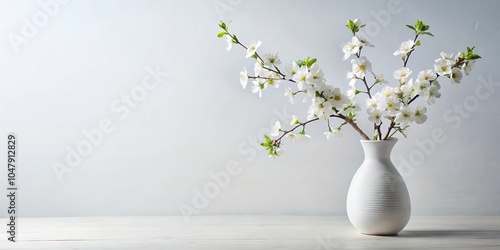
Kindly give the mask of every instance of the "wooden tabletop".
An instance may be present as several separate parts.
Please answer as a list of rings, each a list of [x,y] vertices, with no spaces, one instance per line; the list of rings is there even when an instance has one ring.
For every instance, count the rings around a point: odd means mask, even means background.
[[[202,216],[190,217],[188,222],[183,217],[168,216],[164,217],[114,217],[20,218],[17,222],[16,243],[8,242],[5,230],[1,230],[0,249],[172,249],[267,249],[281,249],[285,250],[300,249],[308,250],[331,249],[495,249],[500,249],[500,216],[460,217],[431,217],[413,216],[405,229],[398,236],[369,236],[358,233],[350,224],[346,216]],[[3,218],[1,222],[5,229],[7,220]]]

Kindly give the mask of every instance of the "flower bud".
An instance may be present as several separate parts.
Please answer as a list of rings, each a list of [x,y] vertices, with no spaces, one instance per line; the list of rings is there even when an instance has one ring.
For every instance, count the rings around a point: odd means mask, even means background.
[[[355,25],[358,29],[361,27],[361,23],[360,19],[356,19],[358,18],[354,19],[354,21],[353,21]]]

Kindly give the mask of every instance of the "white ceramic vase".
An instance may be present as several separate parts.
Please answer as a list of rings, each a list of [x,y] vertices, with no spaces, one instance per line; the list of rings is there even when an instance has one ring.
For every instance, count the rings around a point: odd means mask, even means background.
[[[408,191],[404,181],[399,173],[392,163],[390,157],[393,148],[398,139],[391,139],[393,140],[379,141],[360,140],[366,157],[355,174],[351,182],[347,198],[347,212],[349,219],[355,228],[363,234],[376,235],[394,235],[400,232],[406,225],[410,219],[411,209],[411,205]]]

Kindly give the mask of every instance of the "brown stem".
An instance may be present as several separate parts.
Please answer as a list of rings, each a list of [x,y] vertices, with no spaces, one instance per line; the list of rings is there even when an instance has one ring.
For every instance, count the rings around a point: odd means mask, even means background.
[[[329,116],[331,117],[338,118],[343,120],[354,128],[361,136],[364,140],[370,140],[370,139],[359,127],[354,121],[341,114],[337,115],[333,114]],[[282,131],[285,132],[279,137],[275,140],[275,141],[279,142],[284,136],[291,132],[300,127],[303,127],[309,123],[319,120],[319,118],[316,118],[312,119],[303,123],[301,123],[297,125],[291,129],[286,131]]]
[[[319,120],[319,118],[315,118],[313,119],[312,119],[303,123],[300,123],[291,129],[286,131],[282,131],[285,132],[279,137],[274,141],[279,141],[286,135],[291,132],[300,127],[304,127],[306,124]]]
[[[384,140],[387,140],[389,136],[391,131],[395,125],[394,121],[392,119],[390,126],[389,125],[388,130],[386,136],[385,135]]]
[[[382,123],[381,123],[377,126],[376,127],[377,131],[379,136],[378,136],[380,140],[382,140],[382,136],[381,127]]]
[[[353,127],[361,136],[364,140],[370,140],[370,139],[359,127],[354,121],[341,114],[339,114],[338,117],[342,119],[347,123]]]
[[[367,95],[368,93],[369,98],[372,98],[371,91],[371,89],[368,85],[366,79],[366,75],[362,80],[367,90]]]
[[[410,100],[407,105],[408,105],[418,98],[420,95],[417,94],[417,95]]]

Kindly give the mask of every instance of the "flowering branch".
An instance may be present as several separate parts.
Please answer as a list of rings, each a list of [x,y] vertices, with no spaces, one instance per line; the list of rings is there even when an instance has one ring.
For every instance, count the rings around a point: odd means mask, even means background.
[[[474,48],[467,47],[467,51],[459,53],[452,60],[453,54],[441,52],[441,57],[435,60],[434,69],[420,71],[415,79],[409,77],[413,72],[407,67],[410,57],[417,47],[421,45],[420,37],[424,35],[434,36],[428,31],[430,27],[418,19],[414,25],[407,25],[414,33],[414,38],[401,43],[398,49],[392,54],[396,56],[400,55],[403,62],[403,67],[394,71],[393,77],[399,84],[395,87],[389,87],[383,75],[373,73],[371,62],[361,53],[364,47],[374,47],[368,40],[358,35],[359,30],[364,27],[359,19],[348,20],[346,27],[352,32],[352,39],[343,46],[344,60],[354,56],[351,60],[352,70],[346,74],[351,88],[347,93],[342,93],[339,88],[327,84],[322,71],[319,67],[315,58],[308,57],[302,60],[293,61],[290,66],[284,71],[279,68],[281,62],[277,53],[268,53],[261,55],[257,51],[262,41],[253,41],[246,45],[240,42],[235,34],[230,33],[226,23],[220,21],[219,26],[222,30],[218,35],[219,39],[226,36],[227,44],[226,50],[230,50],[235,43],[246,50],[246,57],[255,59],[254,75],[249,75],[245,69],[240,72],[240,83],[245,89],[250,79],[253,85],[251,91],[262,96],[262,91],[271,86],[278,88],[281,81],[290,82],[297,90],[286,87],[285,94],[291,103],[295,103],[295,96],[301,94],[310,99],[311,104],[307,113],[307,121],[300,123],[297,117],[293,116],[292,129],[281,129],[281,124],[277,121],[272,128],[270,135],[277,138],[273,139],[266,135],[262,145],[267,149],[270,156],[278,156],[281,148],[283,138],[287,138],[293,141],[298,137],[311,138],[305,133],[306,126],[310,123],[320,121],[326,121],[329,130],[325,134],[328,140],[332,135],[337,135],[343,126],[348,124],[366,140],[371,138],[359,127],[356,120],[357,112],[362,110],[356,97],[360,94],[366,94],[366,111],[369,115],[368,120],[373,123],[373,140],[389,140],[398,132],[406,137],[406,131],[410,123],[414,122],[418,124],[424,123],[427,119],[425,106],[410,107],[419,97],[423,97],[429,105],[434,104],[436,99],[441,97],[439,79],[443,76],[451,79],[452,83],[460,83],[464,73],[469,74],[476,60],[482,57],[473,52]],[[329,118],[336,118],[341,121],[340,125],[332,129]],[[357,89],[356,84],[358,80],[362,82],[364,90]],[[368,72],[373,75],[374,81],[370,84],[367,76]],[[382,134],[382,124],[388,124],[386,133]],[[371,92],[379,85],[383,86],[377,93]],[[301,132],[295,133],[298,128],[302,128]],[[387,118],[388,123],[384,122]]]

